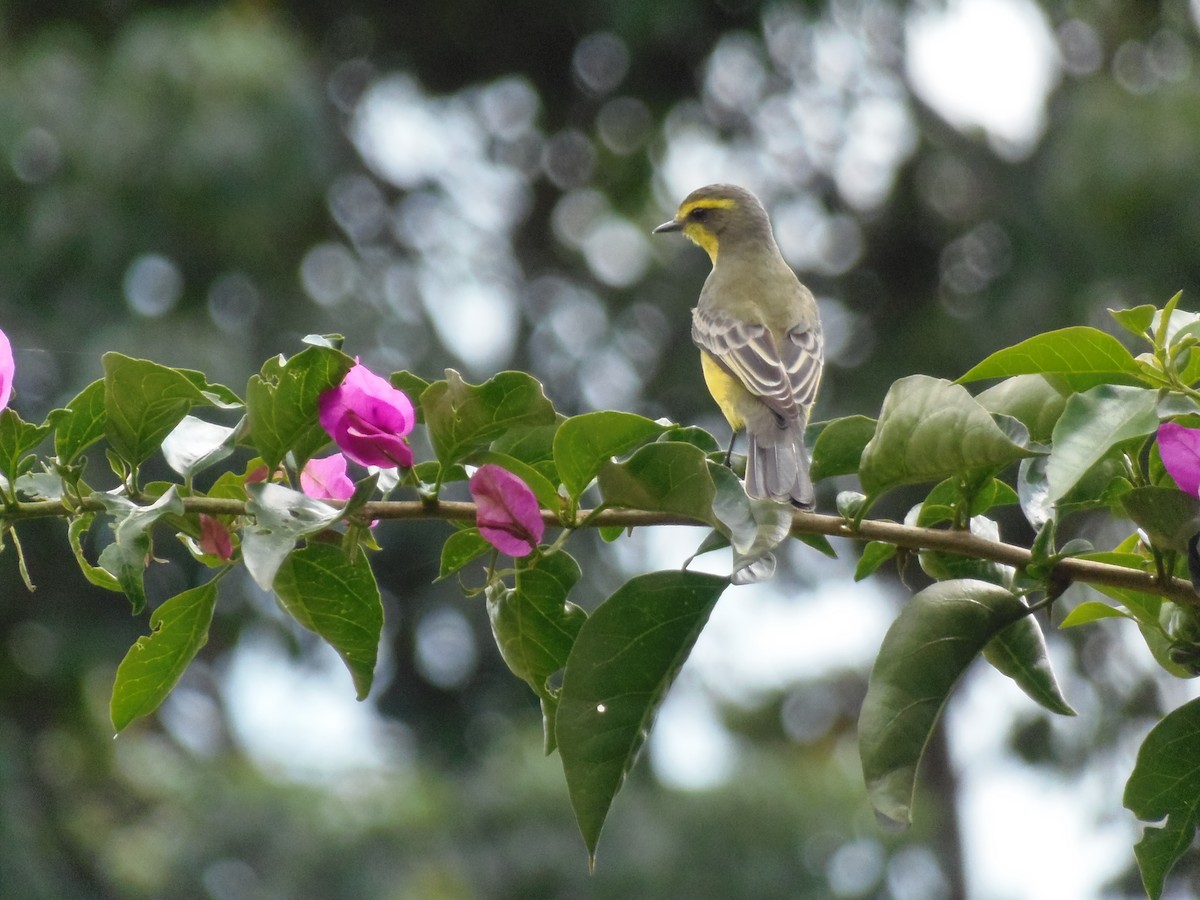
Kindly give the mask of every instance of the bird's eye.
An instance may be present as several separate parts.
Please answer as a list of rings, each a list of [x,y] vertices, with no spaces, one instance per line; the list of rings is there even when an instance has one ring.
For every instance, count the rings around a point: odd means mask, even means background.
[[[697,207],[690,211],[688,217],[694,221],[701,222],[707,218],[710,211],[708,208],[702,207]]]

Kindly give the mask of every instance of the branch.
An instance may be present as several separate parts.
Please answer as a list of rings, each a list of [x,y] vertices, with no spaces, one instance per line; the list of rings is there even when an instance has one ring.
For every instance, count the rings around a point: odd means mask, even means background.
[[[1024,570],[1033,560],[1030,550],[1021,546],[986,540],[969,532],[910,526],[882,520],[863,520],[855,530],[842,517],[799,511],[793,513],[792,535],[817,534],[857,541],[880,541],[911,550],[936,550],[992,561]],[[1161,581],[1155,574],[1120,566],[1066,557],[1056,564],[1056,573],[1069,580],[1109,586],[1166,597],[1185,605],[1200,608],[1200,599],[1190,583],[1177,577]],[[362,519],[475,521],[477,505],[468,501],[431,501],[371,501],[362,506],[358,514]],[[669,525],[708,526],[705,522],[684,516],[627,509],[608,509],[599,511],[579,510],[578,522],[587,519],[586,527],[639,527]],[[68,517],[82,511],[103,512],[103,506],[95,499],[85,498],[74,508],[59,500],[20,502],[2,512],[6,523],[35,518]],[[246,514],[244,501],[205,497],[183,498],[185,512],[238,516]],[[552,512],[544,509],[541,514],[548,525],[562,527],[564,523]],[[339,501],[326,501],[337,507]]]

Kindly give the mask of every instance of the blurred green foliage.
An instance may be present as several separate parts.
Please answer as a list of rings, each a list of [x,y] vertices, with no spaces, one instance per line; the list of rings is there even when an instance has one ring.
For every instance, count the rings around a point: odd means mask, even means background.
[[[716,426],[717,415],[699,389],[685,321],[705,270],[691,249],[649,248],[640,238],[682,195],[679,175],[710,163],[743,171],[772,207],[782,242],[822,301],[834,353],[818,415],[875,414],[888,383],[915,372],[953,378],[997,348],[1069,323],[1110,327],[1102,308],[1160,301],[1178,289],[1195,298],[1200,94],[1189,75],[1200,43],[1186,3],[1045,5],[1063,53],[1063,74],[1047,101],[1047,131],[1024,158],[1004,159],[978,134],[956,132],[910,91],[904,76],[904,7],[885,4],[520,4],[503,11],[427,0],[403,4],[7,4],[0,8],[0,322],[18,350],[17,408],[32,422],[100,376],[100,353],[114,349],[241,384],[268,353],[294,352],[303,333],[341,331],[365,361],[435,379],[448,364],[480,377],[510,365],[536,374],[567,413],[608,407]],[[298,785],[248,764],[225,720],[222,675],[246,626],[267,621],[300,656],[306,639],[285,629],[252,586],[219,613],[208,648],[209,674],[186,686],[214,710],[203,726],[152,725],[113,744],[100,711],[120,653],[141,634],[141,622],[58,561],[66,549],[49,527],[25,541],[38,594],[24,594],[10,553],[0,557],[0,882],[13,896],[581,896],[676,896],[693,875],[721,896],[828,895],[839,849],[878,863],[862,893],[902,897],[874,831],[835,724],[811,743],[777,735],[786,697],[725,707],[732,729],[745,731],[735,779],[715,793],[667,791],[636,769],[593,880],[586,878],[554,765],[528,758],[541,741],[506,723],[537,718],[524,688],[503,673],[480,612],[448,586],[426,588],[437,572],[439,539],[400,525],[384,527],[379,578],[395,623],[379,711],[408,735],[414,759],[407,774],[352,796]],[[1158,705],[1160,689],[1096,628],[1074,657],[1101,697],[1086,748],[1034,722],[1013,740],[1027,758],[1069,768],[1086,765],[1122,739],[1102,708],[1127,721]],[[436,615],[461,623],[475,663],[439,677],[421,649]],[[857,181],[853,173],[862,122],[881,123],[880,154]],[[949,892],[961,887],[952,828],[931,843]],[[190,586],[175,567],[146,584],[151,604]],[[375,107],[403,123],[382,148],[367,127]],[[953,822],[953,773],[938,775],[940,822]],[[850,721],[862,690],[841,690],[834,722]],[[595,602],[624,580],[601,573],[583,588]],[[464,343],[454,324],[477,320],[491,340]],[[923,835],[914,835],[890,860],[921,861]],[[807,576],[791,571],[785,584],[799,594]]]

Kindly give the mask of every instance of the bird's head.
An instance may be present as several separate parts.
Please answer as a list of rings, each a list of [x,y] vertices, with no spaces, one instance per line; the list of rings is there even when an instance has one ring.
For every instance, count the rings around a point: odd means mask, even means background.
[[[655,228],[652,233],[680,232],[706,251],[715,266],[721,245],[746,240],[750,241],[773,240],[768,217],[760,201],[750,192],[740,187],[726,184],[712,184],[695,190],[684,199],[673,219]]]

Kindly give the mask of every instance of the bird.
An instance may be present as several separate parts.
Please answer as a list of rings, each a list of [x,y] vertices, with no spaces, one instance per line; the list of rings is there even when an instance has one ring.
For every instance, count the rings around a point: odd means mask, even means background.
[[[652,230],[656,234],[679,232],[708,253],[712,266],[693,310],[691,338],[700,350],[704,381],[733,432],[724,462],[729,466],[738,432],[744,428],[748,437],[745,489],[750,498],[788,502],[801,509],[813,509],[815,498],[804,435],[821,379],[824,359],[823,336],[816,300],[781,256],[765,207],[752,192],[732,184],[711,184],[694,190],[682,201],[674,218]]]

